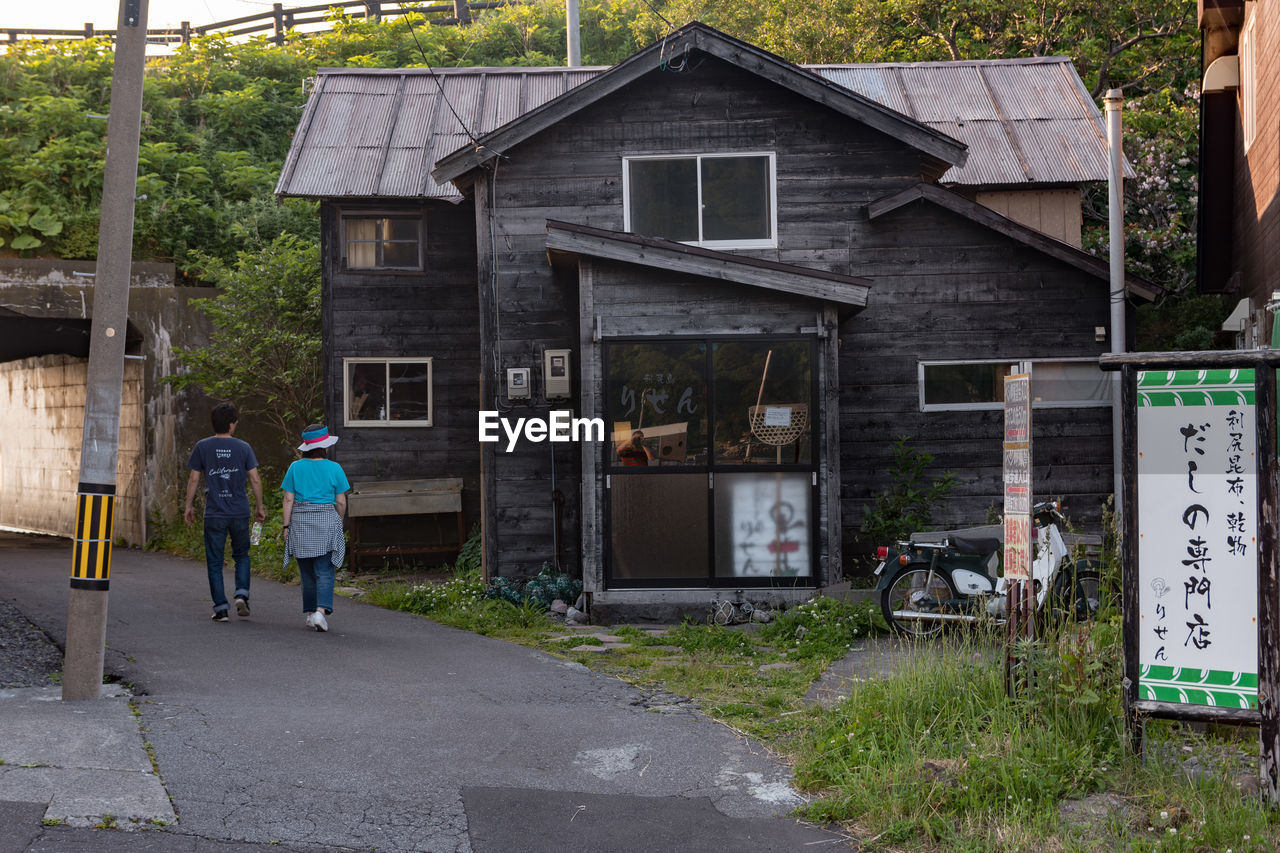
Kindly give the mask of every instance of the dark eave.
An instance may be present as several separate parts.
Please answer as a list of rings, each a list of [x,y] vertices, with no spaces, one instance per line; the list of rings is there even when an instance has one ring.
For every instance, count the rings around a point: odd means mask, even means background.
[[[674,58],[694,49],[714,56],[826,106],[906,143],[931,159],[940,174],[949,166],[962,166],[967,160],[967,146],[951,137],[758,48],[724,34],[695,21],[588,82],[530,112],[438,161],[432,176],[439,183],[451,181],[580,110],[608,96],[650,72],[672,63]]]
[[[919,200],[930,202],[1088,273],[1107,283],[1110,279],[1109,263],[1067,243],[1053,238],[1001,215],[986,207],[948,190],[932,185],[921,183],[908,189],[872,202],[867,209],[868,217],[873,220]],[[1164,292],[1163,288],[1137,276],[1126,275],[1125,287],[1127,292],[1150,301],[1155,299]]]
[[[746,256],[717,251],[657,238],[647,237],[554,220],[547,220],[547,248],[549,255],[564,253],[612,260],[683,273],[710,279],[722,280],[839,304],[861,309],[866,306],[871,283],[869,279],[849,276]]]

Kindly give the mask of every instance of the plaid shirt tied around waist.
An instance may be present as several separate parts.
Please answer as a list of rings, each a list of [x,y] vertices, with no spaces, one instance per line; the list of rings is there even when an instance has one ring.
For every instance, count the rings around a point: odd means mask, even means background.
[[[335,505],[330,503],[317,504],[300,502],[293,505],[284,556],[284,567],[288,566],[290,559],[298,557],[311,558],[329,554],[334,568],[340,567],[344,561],[346,547],[341,518]]]

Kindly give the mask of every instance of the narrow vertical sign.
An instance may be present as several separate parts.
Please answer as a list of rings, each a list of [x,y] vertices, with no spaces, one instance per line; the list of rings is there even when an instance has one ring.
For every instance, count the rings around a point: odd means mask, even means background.
[[[1004,513],[1004,577],[1010,580],[1030,580],[1031,552],[1031,410],[1030,374],[1013,374],[1005,378],[1005,423],[1003,449]]]
[[[1139,371],[1137,383],[1138,597],[1138,699],[1190,705],[1245,709],[1258,707],[1257,487],[1258,477],[1253,369],[1212,369],[1208,370]]]

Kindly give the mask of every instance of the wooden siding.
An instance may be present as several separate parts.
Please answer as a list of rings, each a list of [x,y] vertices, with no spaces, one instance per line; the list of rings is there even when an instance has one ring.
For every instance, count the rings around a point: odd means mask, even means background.
[[[956,527],[982,523],[1002,506],[1001,451],[1003,411],[919,411],[918,364],[922,360],[1065,358],[1095,356],[1109,349],[1094,339],[1094,327],[1110,325],[1106,284],[950,212],[918,202],[876,221],[884,229],[864,235],[862,256],[868,262],[858,272],[876,279],[868,309],[841,327],[843,505],[846,542],[855,542],[862,512],[888,483],[894,438],[910,435],[912,446],[936,456],[929,477],[952,470],[959,482],[939,521]],[[1034,494],[1064,498],[1071,518],[1097,527],[1103,501],[1111,492],[1111,411],[1108,406],[1076,409],[1036,408],[1033,413]],[[884,543],[856,543],[856,553]]]
[[[434,202],[368,207],[328,202],[321,206],[324,284],[325,413],[332,431],[342,437],[333,454],[352,483],[459,476],[464,480],[463,507],[468,525],[480,521],[480,472],[477,433],[479,308],[477,302],[473,204]],[[359,357],[432,357],[433,427],[343,427],[343,359]],[[343,270],[339,222],[341,214],[373,211],[423,214],[426,270],[419,272]]]
[[[1082,215],[1080,193],[1077,188],[1045,190],[1011,190],[975,193],[977,202],[1013,220],[1078,248],[1082,247]]]

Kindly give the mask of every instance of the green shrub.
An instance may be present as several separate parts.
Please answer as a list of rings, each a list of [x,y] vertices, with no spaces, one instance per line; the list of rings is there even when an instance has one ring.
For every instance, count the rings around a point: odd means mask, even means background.
[[[936,508],[950,493],[956,484],[955,475],[949,471],[929,481],[926,472],[934,460],[933,455],[910,447],[910,436],[900,436],[893,444],[894,459],[887,473],[888,487],[875,496],[872,506],[865,511],[860,529],[862,541],[868,545],[885,544],[905,539],[912,533],[935,526],[932,516]]]

